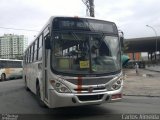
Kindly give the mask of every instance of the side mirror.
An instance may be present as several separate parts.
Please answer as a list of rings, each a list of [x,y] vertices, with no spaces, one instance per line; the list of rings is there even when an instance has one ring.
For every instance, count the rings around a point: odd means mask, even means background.
[[[122,49],[124,46],[124,37],[122,35],[120,38],[120,42]]]
[[[120,43],[122,48],[124,47],[124,34],[122,30],[118,30],[119,34]]]
[[[51,45],[50,38],[49,36],[45,38],[45,49],[51,49]]]

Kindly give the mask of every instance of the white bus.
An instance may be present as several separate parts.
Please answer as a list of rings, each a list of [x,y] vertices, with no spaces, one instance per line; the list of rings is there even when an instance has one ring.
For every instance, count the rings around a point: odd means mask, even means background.
[[[25,52],[24,57],[24,63],[23,67],[24,71],[23,76],[25,83],[26,89],[31,91],[37,95],[38,100],[41,105],[45,104],[50,108],[64,107],[69,106],[76,106],[96,104],[101,104],[105,102],[118,101],[122,99],[122,94],[123,82],[121,60],[121,53],[120,40],[117,28],[115,23],[97,19],[91,18],[65,17],[51,17],[47,24],[44,27],[37,37],[30,45]]]
[[[22,78],[22,60],[8,59],[0,59],[0,80],[3,81],[9,79],[17,79]]]

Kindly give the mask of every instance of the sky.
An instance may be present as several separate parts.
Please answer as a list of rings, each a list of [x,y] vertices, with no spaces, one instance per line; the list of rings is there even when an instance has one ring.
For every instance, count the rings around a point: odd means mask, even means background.
[[[42,28],[51,16],[59,15],[68,16],[75,16],[86,17],[86,7],[82,1],[83,0],[0,0],[0,37],[4,34],[11,34],[24,35],[28,37],[28,43],[31,43],[34,39],[34,38]],[[94,0],[95,10],[95,18],[106,20],[115,22],[118,28],[124,32],[124,37],[127,39],[131,38],[148,37],[152,37],[157,35],[160,36],[160,0]],[[4,29],[5,28],[26,29],[28,30],[22,30]],[[156,33],[149,27],[145,26],[148,25],[155,29]]]

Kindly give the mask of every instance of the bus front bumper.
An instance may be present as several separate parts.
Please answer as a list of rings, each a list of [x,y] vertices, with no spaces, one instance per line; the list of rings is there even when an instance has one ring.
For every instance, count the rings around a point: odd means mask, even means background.
[[[49,102],[48,107],[51,108],[65,107],[70,106],[75,106],[90,105],[101,104],[107,102],[116,102],[121,100],[122,98],[122,88],[119,88],[121,89],[115,91],[111,91],[96,93],[76,93],[78,94],[70,93],[59,93],[55,90],[49,90]]]

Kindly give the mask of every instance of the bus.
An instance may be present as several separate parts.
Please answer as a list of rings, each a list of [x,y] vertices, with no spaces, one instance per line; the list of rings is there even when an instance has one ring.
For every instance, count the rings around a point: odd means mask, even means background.
[[[10,79],[18,79],[22,78],[22,69],[23,71],[22,66],[22,61],[24,60],[9,59],[0,59],[0,80],[2,81]]]
[[[54,108],[72,106],[90,105],[99,104],[103,103],[108,102],[118,101],[122,99],[123,77],[122,75],[121,52],[121,46],[120,44],[122,39],[120,39],[117,28],[115,23],[103,20],[96,19],[94,18],[58,16],[52,16],[32,43],[29,45],[24,54],[23,77],[25,84],[26,90],[29,90],[34,93],[37,97],[41,106],[45,105],[49,108]]]

